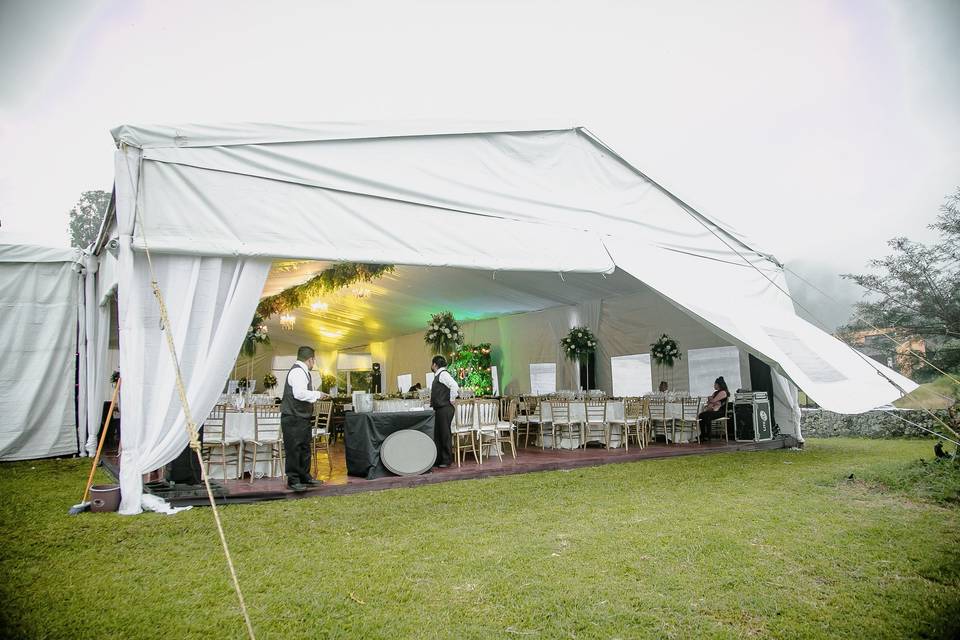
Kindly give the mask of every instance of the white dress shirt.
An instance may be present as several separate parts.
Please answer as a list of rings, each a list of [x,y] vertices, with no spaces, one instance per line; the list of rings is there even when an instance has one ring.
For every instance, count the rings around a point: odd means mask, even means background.
[[[436,373],[436,379],[442,384],[448,387],[450,391],[450,399],[451,403],[458,397],[459,387],[457,383],[445,368],[439,368]]]
[[[300,361],[296,361],[295,365],[288,375],[288,381],[292,389],[293,395],[296,400],[307,402],[315,402],[320,399],[328,396],[319,390],[311,391],[307,388],[310,377],[309,369],[306,364]]]

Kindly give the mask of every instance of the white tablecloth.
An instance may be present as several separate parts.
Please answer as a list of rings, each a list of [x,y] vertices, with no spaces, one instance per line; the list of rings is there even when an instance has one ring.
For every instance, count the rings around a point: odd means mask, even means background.
[[[242,412],[228,411],[225,417],[225,433],[227,438],[240,438],[245,442],[255,437],[255,416],[253,411],[246,411]],[[271,474],[269,455],[264,447],[258,454],[256,473],[257,477],[265,477]],[[210,464],[209,478],[215,479],[223,477],[223,470],[219,464]],[[227,467],[228,480],[235,472],[235,468],[232,464]],[[244,466],[244,472],[249,472],[251,464],[247,462]],[[278,466],[277,475],[281,474],[282,470]],[[246,445],[248,450],[252,450],[250,445]]]
[[[417,399],[388,399],[386,400],[374,400],[373,405],[374,412],[390,412],[419,411],[424,410],[424,401]]]

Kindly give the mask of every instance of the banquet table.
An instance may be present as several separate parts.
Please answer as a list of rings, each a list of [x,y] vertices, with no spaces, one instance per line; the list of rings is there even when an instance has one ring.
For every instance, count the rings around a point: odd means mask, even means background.
[[[254,411],[250,410],[240,411],[230,409],[226,412],[224,430],[226,438],[239,438],[245,443],[255,438],[256,424]],[[258,454],[258,461],[254,474],[257,478],[270,476],[272,470],[268,454]],[[210,464],[209,477],[214,478],[223,477],[222,465]],[[250,463],[245,463],[243,472],[251,472]],[[283,469],[278,467],[275,472],[277,476],[282,475]],[[231,474],[234,468],[231,464],[226,471]]]
[[[347,473],[351,476],[358,476],[372,479],[394,475],[384,467],[380,459],[380,448],[383,442],[390,434],[403,429],[413,429],[424,433],[433,439],[434,433],[435,416],[433,410],[421,411],[413,411],[363,413],[347,412],[345,416],[345,440]]]

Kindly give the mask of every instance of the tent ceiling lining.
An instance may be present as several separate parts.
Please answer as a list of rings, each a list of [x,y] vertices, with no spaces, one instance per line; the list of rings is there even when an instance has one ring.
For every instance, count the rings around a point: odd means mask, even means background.
[[[449,309],[461,321],[477,320],[550,308],[647,290],[646,286],[621,270],[606,276],[594,273],[566,273],[562,278],[554,272],[526,272],[408,266],[398,266],[396,272],[362,285],[369,292],[362,300],[354,296],[353,286],[317,299],[329,305],[324,312],[303,308],[294,311],[297,319],[293,330],[282,330],[277,316],[267,322],[272,337],[280,341],[318,344],[331,349],[351,348],[422,330],[432,313]],[[323,261],[307,261],[294,266],[272,269],[262,295],[271,295],[307,280],[331,264]]]

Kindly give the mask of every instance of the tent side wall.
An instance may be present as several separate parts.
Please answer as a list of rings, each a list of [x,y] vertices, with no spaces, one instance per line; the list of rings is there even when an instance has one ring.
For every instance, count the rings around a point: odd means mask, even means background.
[[[78,323],[81,319],[82,279],[76,262],[78,255],[74,250],[0,246],[0,354],[0,415],[4,416],[0,430],[0,460],[18,460],[78,454],[77,421],[77,375]]]

